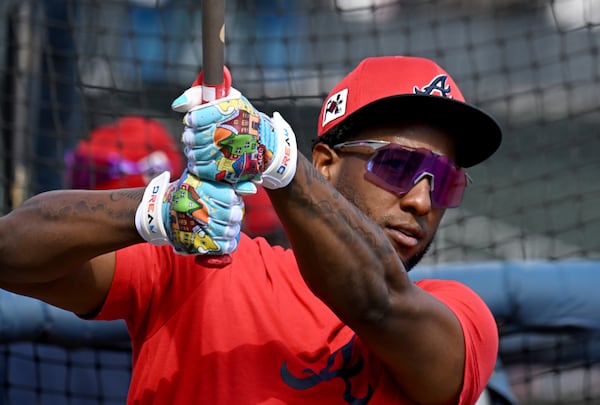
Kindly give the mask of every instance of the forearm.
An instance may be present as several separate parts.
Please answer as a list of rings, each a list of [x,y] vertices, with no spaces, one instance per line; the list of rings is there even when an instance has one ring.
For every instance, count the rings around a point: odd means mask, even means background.
[[[32,197],[9,214],[0,219],[0,282],[13,283],[46,282],[59,278],[91,258],[142,241],[137,232],[134,225],[135,212],[143,193],[144,188],[105,191],[71,191],[49,192]]]
[[[335,190],[304,157],[298,157],[298,169],[290,186],[269,192],[272,202],[287,232],[303,277],[313,292],[347,325],[358,334],[375,356],[379,357],[404,392],[419,403],[439,403],[440,399],[456,398],[460,390],[463,372],[464,357],[462,332],[457,319],[449,309],[436,299],[418,288],[411,282],[398,254],[386,236],[385,231]],[[433,393],[430,386],[436,386],[440,389]]]
[[[283,189],[269,191],[274,206],[287,232],[303,276],[310,288],[342,318],[347,322],[379,322],[389,309],[391,288],[400,289],[410,283],[400,259],[381,229],[356,207],[336,191],[315,169],[305,157],[299,155],[296,175],[290,186]]]

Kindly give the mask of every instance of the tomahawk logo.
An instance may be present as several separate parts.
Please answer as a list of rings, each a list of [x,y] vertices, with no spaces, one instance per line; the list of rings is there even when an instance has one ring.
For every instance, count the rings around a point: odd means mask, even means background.
[[[435,95],[448,98],[452,98],[451,91],[451,87],[447,83],[448,77],[445,75],[438,75],[427,85],[420,89],[418,86],[414,86],[413,90],[414,94],[425,95]]]
[[[346,105],[348,93],[348,89],[346,88],[334,94],[327,100],[325,109],[323,114],[322,125],[323,126],[336,119],[344,115],[346,111]]]
[[[360,355],[353,357],[352,354],[356,336],[353,336],[351,340],[328,357],[326,367],[316,370],[309,368],[304,369],[301,375],[295,375],[289,370],[286,362],[284,362],[280,370],[281,377],[287,385],[297,390],[308,390],[322,384],[327,384],[333,390],[339,390],[343,385],[344,391],[339,393],[340,397],[340,404],[342,400],[346,403],[354,405],[367,405],[373,394],[373,387],[360,375],[364,375],[365,371],[364,358]],[[361,390],[366,391],[363,396],[357,396],[356,391]],[[341,380],[343,384],[332,383],[337,380]],[[360,384],[360,388],[355,387]]]

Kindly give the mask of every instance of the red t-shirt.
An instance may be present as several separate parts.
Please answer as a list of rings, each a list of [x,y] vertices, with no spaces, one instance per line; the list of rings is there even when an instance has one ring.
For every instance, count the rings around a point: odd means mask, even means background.
[[[243,235],[231,264],[223,268],[203,268],[196,264],[194,257],[174,254],[171,248],[140,244],[118,252],[115,275],[107,299],[97,319],[125,319],[132,337],[133,351],[133,369],[128,404],[186,404],[193,403],[216,404],[409,404],[382,366],[358,337],[333,314],[308,288],[301,277],[292,251],[269,246],[263,238],[251,239]],[[467,287],[455,281],[423,280],[418,285],[448,305],[459,319],[464,331],[466,350],[466,364],[461,404],[473,404],[485,386],[495,364],[498,340],[494,319],[483,301]]]

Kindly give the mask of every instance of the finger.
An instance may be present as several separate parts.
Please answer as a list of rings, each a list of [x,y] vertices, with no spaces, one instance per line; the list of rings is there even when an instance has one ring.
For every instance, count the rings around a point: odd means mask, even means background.
[[[231,103],[230,101],[218,101],[205,104],[190,111],[184,117],[184,122],[187,126],[194,127],[203,127],[221,122],[228,121],[239,113],[239,111],[236,107],[235,103]]]
[[[202,104],[202,86],[195,86],[188,89],[173,101],[171,105],[172,110],[178,112],[185,113],[189,111],[193,108],[198,106]]]
[[[227,208],[224,207],[218,208],[210,212],[210,219],[221,225],[226,226],[233,227],[240,224],[242,220],[244,212],[242,206],[238,205],[234,205],[234,206]]]
[[[212,124],[202,129],[187,127],[185,127],[181,137],[181,142],[186,145],[193,148],[194,147],[205,145],[213,145],[213,135],[216,128],[216,124]]]
[[[235,188],[230,184],[212,181],[204,181],[201,186],[201,193],[207,198],[223,207],[229,207],[240,204],[241,198],[235,193]]]
[[[222,252],[226,254],[231,253],[236,250],[238,243],[238,241],[234,239],[227,239],[229,240],[219,241],[218,243],[222,250]]]
[[[189,172],[196,177],[204,181],[216,181],[219,174],[218,170],[213,162],[188,162],[187,167],[188,172]]]
[[[256,185],[252,182],[248,181],[241,181],[235,185],[235,189],[238,194],[243,196],[244,195],[248,195],[255,194],[257,193],[257,189]]]
[[[223,155],[223,153],[212,145],[206,145],[204,146],[196,147],[192,148],[188,146],[185,147],[183,152],[188,161],[197,164],[203,164],[212,163]]]
[[[239,243],[239,241],[241,237],[241,232],[239,228],[237,232],[234,236],[225,238],[217,237],[214,238],[215,242],[216,242],[222,247],[227,244],[227,245],[236,247]]]
[[[199,85],[190,88],[186,90],[178,97],[172,102],[171,107],[174,111],[182,113],[186,113],[199,106],[202,104],[202,87]],[[237,89],[232,88],[231,87],[227,98],[241,98],[241,93]]]
[[[230,225],[225,225],[211,219],[209,226],[211,239],[216,242],[219,241],[223,241],[231,239],[234,239],[241,229],[241,225],[239,224],[228,226]]]
[[[227,240],[235,240],[239,238],[240,233],[242,230],[242,225],[240,224],[234,224],[236,225],[226,227],[224,231],[223,232],[223,238]]]

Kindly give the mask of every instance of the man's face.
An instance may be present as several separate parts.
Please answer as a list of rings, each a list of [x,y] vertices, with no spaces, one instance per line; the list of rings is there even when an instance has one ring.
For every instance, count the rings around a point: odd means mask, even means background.
[[[401,196],[386,190],[365,179],[365,164],[373,154],[361,152],[353,153],[351,148],[343,151],[334,151],[323,144],[315,148],[314,161],[321,152],[329,153],[333,156],[326,171],[322,166],[316,165],[322,174],[335,186],[337,190],[383,228],[388,238],[396,250],[408,270],[417,264],[429,248],[443,216],[445,209],[432,202],[429,177],[422,178],[405,194]],[[383,140],[413,148],[424,148],[453,159],[455,155],[453,142],[448,134],[437,128],[421,123],[410,123],[399,126],[380,128],[359,133],[353,139]]]

